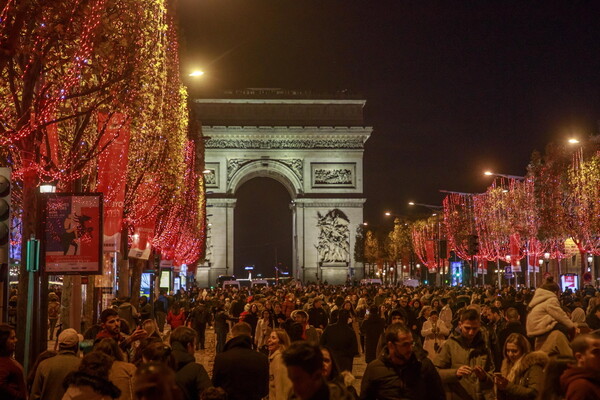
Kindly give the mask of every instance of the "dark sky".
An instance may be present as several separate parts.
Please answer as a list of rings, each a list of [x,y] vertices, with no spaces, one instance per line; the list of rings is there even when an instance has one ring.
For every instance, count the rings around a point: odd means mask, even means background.
[[[365,123],[375,129],[365,148],[365,220],[378,224],[385,208],[400,214],[408,213],[407,200],[441,205],[440,189],[468,192],[482,192],[490,181],[482,175],[484,168],[507,174],[523,175],[533,149],[543,150],[547,143],[575,135],[597,134],[600,117],[600,25],[597,2],[458,1],[296,0],[179,0],[181,26],[185,39],[184,67],[199,66],[207,73],[194,89],[200,91],[254,87],[274,87],[331,92],[344,89],[359,93],[367,100]]]

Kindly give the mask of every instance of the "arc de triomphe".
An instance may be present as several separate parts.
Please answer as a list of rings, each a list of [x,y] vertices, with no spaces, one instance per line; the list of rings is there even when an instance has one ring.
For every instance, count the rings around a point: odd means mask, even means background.
[[[206,262],[198,267],[197,280],[201,286],[213,286],[218,276],[232,274],[234,269],[234,211],[237,189],[246,182],[255,177],[269,177],[281,183],[290,194],[292,214],[292,276],[305,281],[315,281],[317,277],[330,283],[343,283],[349,275],[360,280],[363,270],[362,265],[354,261],[354,246],[357,227],[363,222],[363,159],[364,145],[373,128],[363,126],[363,114],[364,100],[331,97],[324,99],[311,98],[301,93],[284,91],[277,89],[254,89],[223,96],[231,98],[195,99],[194,106],[206,139],[205,166],[210,173],[205,174],[207,186],[208,221]]]

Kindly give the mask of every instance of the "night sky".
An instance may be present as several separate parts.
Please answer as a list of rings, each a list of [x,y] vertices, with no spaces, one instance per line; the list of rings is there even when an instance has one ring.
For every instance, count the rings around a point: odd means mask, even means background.
[[[222,89],[239,89],[249,87],[272,87],[330,92],[348,90],[366,98],[365,124],[375,129],[365,148],[365,219],[375,225],[384,223],[383,211],[388,209],[398,214],[412,213],[406,205],[409,200],[431,204],[442,204],[439,189],[481,193],[491,181],[481,174],[486,168],[505,174],[524,175],[532,150],[542,150],[551,141],[566,140],[569,136],[598,134],[600,115],[600,11],[597,2],[458,1],[434,2],[430,1],[270,0],[178,0],[184,51],[183,68],[202,68],[207,74],[191,88],[201,94]]]

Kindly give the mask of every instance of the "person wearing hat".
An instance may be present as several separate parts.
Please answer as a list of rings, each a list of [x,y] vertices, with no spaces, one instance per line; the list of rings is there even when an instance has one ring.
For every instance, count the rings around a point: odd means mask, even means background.
[[[61,332],[58,338],[59,351],[57,355],[41,362],[38,367],[34,380],[31,392],[30,400],[35,400],[39,399],[48,400],[61,400],[65,392],[63,385],[64,378],[70,373],[78,369],[81,361],[78,355],[79,343],[83,338],[78,334],[76,330],[70,328]]]

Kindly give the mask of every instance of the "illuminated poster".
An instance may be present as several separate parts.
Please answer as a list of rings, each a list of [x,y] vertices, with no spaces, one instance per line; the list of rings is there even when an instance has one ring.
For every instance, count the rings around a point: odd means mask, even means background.
[[[45,256],[44,271],[49,274],[81,274],[86,275],[102,273],[102,197],[101,193],[82,194],[52,193],[45,196],[44,219],[45,234],[44,251]]]

